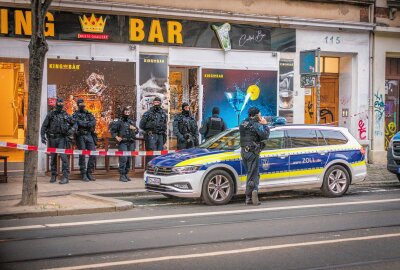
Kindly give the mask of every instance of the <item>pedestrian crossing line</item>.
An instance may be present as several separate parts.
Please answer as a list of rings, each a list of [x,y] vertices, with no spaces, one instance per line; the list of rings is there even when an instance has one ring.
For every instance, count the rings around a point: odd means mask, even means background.
[[[265,246],[261,246],[255,247],[220,251],[212,252],[189,254],[158,257],[140,259],[130,260],[111,262],[92,264],[47,269],[48,270],[72,270],[89,269],[111,267],[129,265],[159,262],[163,261],[180,260],[191,259],[229,255],[257,252],[269,250],[276,250],[280,249],[302,247],[333,244],[351,242],[372,240],[389,238],[400,237],[400,233],[394,233],[390,234],[373,235],[358,237],[338,239],[316,241],[296,243],[285,244]]]
[[[69,227],[92,225],[108,224],[132,222],[137,222],[155,220],[160,220],[195,217],[216,216],[242,214],[256,213],[299,209],[322,208],[329,208],[341,206],[358,205],[380,204],[387,203],[400,202],[400,197],[395,199],[372,200],[335,203],[326,204],[328,203],[303,205],[283,206],[279,207],[257,208],[250,208],[223,211],[203,212],[183,214],[166,215],[156,216],[151,216],[128,218],[115,219],[97,220],[63,223],[57,223],[37,225],[20,226],[6,227],[0,228],[0,232],[9,231],[52,228]]]

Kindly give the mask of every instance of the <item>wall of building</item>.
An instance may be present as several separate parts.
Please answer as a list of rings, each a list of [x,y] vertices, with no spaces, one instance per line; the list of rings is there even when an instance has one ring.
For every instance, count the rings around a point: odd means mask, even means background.
[[[352,21],[359,22],[361,14],[361,7],[349,4],[325,3],[309,3],[306,1],[294,1],[272,0],[265,1],[247,0],[226,0],[222,1],[208,0],[197,1],[177,0],[113,0],[113,2],[125,3],[142,5],[169,8],[177,8],[182,9],[225,12],[236,14],[252,15],[285,16],[307,18],[324,19],[348,21]]]
[[[386,57],[400,57],[400,32],[375,32],[374,37],[373,62],[373,72],[372,105],[372,109],[373,111],[371,119],[373,133],[372,144],[372,149],[370,157],[372,162],[377,163],[386,164],[386,152],[384,148],[385,132],[385,120],[384,109],[385,87],[385,73]]]
[[[340,103],[344,103],[349,110],[350,117],[347,117],[345,127],[348,127],[350,132],[362,143],[368,143],[368,138],[361,140],[358,133],[358,124],[359,120],[357,114],[368,111],[369,67],[369,33],[366,31],[357,33],[340,31],[336,32],[324,31],[297,30],[296,37],[297,44],[295,66],[295,80],[294,84],[295,92],[295,100],[294,123],[304,123],[304,89],[300,87],[299,64],[299,57],[300,51],[321,48],[321,55],[341,57],[341,61],[339,83],[339,110],[341,107]],[[339,121],[344,124],[344,119],[339,119]],[[334,37],[332,43],[330,37]],[[364,127],[368,129],[366,122]],[[339,111],[339,116],[341,115],[341,111]]]

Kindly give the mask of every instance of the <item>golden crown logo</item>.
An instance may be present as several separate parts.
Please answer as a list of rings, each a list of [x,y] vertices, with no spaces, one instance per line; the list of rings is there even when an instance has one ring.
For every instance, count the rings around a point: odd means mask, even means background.
[[[89,19],[84,15],[81,18],[79,15],[79,18],[81,26],[83,32],[94,33],[101,33],[105,30],[104,29],[106,22],[107,19],[103,20],[103,18],[101,15],[100,18],[96,18],[96,17],[92,12],[92,14]]]

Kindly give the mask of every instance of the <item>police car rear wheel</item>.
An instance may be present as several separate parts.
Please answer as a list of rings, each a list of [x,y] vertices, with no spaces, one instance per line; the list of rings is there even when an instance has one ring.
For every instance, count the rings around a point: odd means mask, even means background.
[[[230,175],[226,172],[222,170],[213,171],[207,175],[203,183],[202,193],[202,197],[205,203],[209,205],[223,205],[229,202],[233,195],[234,188],[232,179]]]
[[[328,196],[329,197],[337,197],[341,196],[345,193],[346,193],[349,187],[350,183],[350,178],[349,174],[345,168],[343,166],[339,165],[334,165],[327,170],[324,177],[324,182],[321,189],[324,195]]]

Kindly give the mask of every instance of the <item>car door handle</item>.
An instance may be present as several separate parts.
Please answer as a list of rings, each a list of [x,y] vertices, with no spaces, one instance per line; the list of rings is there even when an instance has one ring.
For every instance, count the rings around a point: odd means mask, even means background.
[[[318,152],[320,155],[325,155],[329,152],[327,151],[322,151]]]
[[[281,159],[284,159],[288,157],[288,154],[280,154],[277,156]]]

